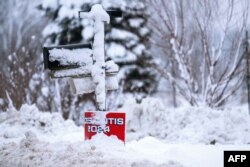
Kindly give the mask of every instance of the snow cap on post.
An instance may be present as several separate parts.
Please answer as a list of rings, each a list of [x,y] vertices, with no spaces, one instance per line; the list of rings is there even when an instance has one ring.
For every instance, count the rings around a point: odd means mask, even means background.
[[[98,4],[96,4],[91,8],[90,12],[79,13],[79,16],[82,16],[84,18],[91,18],[91,19],[100,21],[104,21],[108,23],[110,22],[110,17],[108,13],[103,9],[102,5]]]

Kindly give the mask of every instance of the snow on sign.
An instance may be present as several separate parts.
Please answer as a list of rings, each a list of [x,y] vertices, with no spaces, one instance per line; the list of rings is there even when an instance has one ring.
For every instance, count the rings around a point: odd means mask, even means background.
[[[105,111],[106,109],[106,90],[113,90],[118,89],[118,83],[117,74],[120,68],[112,60],[105,62],[104,45],[104,22],[109,23],[111,17],[121,17],[121,11],[105,11],[100,4],[96,4],[91,8],[90,12],[86,12],[80,11],[78,16],[81,18],[90,19],[94,20],[94,34],[93,49],[91,44],[77,44],[71,45],[51,46],[43,48],[44,64],[45,69],[49,69],[52,78],[62,78],[66,77],[69,78],[69,82],[72,90],[74,94],[82,94],[95,92],[96,101],[98,106],[98,110]]]
[[[43,49],[44,63],[45,69],[49,69],[53,78],[61,78],[65,77],[69,78],[69,82],[74,93],[79,94],[90,93],[94,92],[97,106],[99,112],[85,112],[85,135],[86,139],[91,139],[91,137],[97,133],[103,133],[109,135],[116,135],[120,140],[125,141],[125,113],[105,112],[100,111],[106,111],[106,90],[113,90],[118,88],[118,80],[116,75],[119,70],[119,66],[112,61],[113,60],[105,62],[104,43],[104,26],[105,22],[110,23],[110,17],[121,17],[121,11],[105,11],[101,5],[95,4],[89,12],[79,11],[79,17],[82,18],[94,20],[93,30],[94,28],[94,34],[93,49],[91,44],[81,44],[45,47]],[[97,119],[98,115],[101,117]]]
[[[125,113],[119,112],[85,112],[84,115],[84,126],[85,140],[88,140],[92,138],[92,136],[93,136],[98,133],[103,133],[109,136],[113,135],[117,137],[120,140],[124,142],[125,142],[125,126],[126,122],[125,117]]]
[[[71,78],[69,79],[69,83],[74,94],[80,94],[91,93],[95,91],[95,84],[90,73],[90,72],[85,75],[84,78]],[[106,82],[105,86],[106,90],[114,90],[118,89],[118,80],[116,76],[116,75],[118,72],[118,66],[112,61],[107,61],[106,64],[105,68],[106,72],[105,82]]]

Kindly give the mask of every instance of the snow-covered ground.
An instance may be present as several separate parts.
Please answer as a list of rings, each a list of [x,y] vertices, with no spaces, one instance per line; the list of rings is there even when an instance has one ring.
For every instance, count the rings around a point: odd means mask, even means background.
[[[129,140],[139,139],[145,136],[152,136],[163,139],[171,143],[181,143],[204,144],[250,144],[250,117],[247,105],[241,106],[233,106],[229,108],[217,109],[213,109],[206,107],[193,107],[187,106],[174,109],[175,108],[166,108],[160,99],[152,98],[145,98],[141,104],[136,104],[135,100],[130,99],[126,101],[124,106],[121,110],[127,111],[127,130],[129,134],[127,138]]]
[[[245,108],[243,107],[220,110],[216,110],[197,108],[184,108],[173,110],[163,109],[158,99],[146,99],[143,103],[138,105],[129,100],[121,110],[128,110],[130,105],[130,111],[134,113],[127,112],[128,119],[127,126],[127,140],[126,144],[118,140],[114,137],[107,137],[101,134],[97,135],[90,141],[84,141],[84,133],[82,127],[78,127],[70,120],[64,121],[59,113],[48,113],[40,112],[35,106],[23,105],[19,112],[11,108],[6,112],[0,113],[0,166],[12,167],[15,166],[116,166],[129,166],[138,167],[142,166],[157,167],[219,167],[223,166],[223,150],[250,150],[250,130],[250,118]],[[212,138],[215,145],[207,145]]]

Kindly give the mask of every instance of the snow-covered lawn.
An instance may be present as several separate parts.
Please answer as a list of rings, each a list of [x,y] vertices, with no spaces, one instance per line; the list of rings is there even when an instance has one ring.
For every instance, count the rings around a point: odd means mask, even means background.
[[[173,130],[161,128],[164,134],[168,134],[165,138],[157,133],[149,134],[149,131],[155,130],[160,131],[158,124],[163,123],[163,120],[155,121],[155,117],[146,116],[146,110],[153,108],[148,102],[144,109],[139,106],[141,114],[143,118],[132,115],[128,115],[128,126],[127,141],[125,145],[114,137],[107,137],[101,134],[97,135],[90,141],[84,141],[83,131],[83,127],[78,127],[71,121],[64,121],[59,113],[44,113],[39,111],[35,106],[23,105],[20,111],[10,110],[6,112],[0,113],[0,166],[6,167],[25,166],[105,166],[110,167],[114,166],[153,167],[223,167],[223,150],[250,150],[249,139],[250,118],[245,115],[246,110],[240,108],[226,111],[231,114],[235,111],[240,114],[235,115],[234,120],[229,115],[226,119],[224,114],[216,114],[216,111],[211,111],[212,115],[216,115],[216,119],[204,111],[207,121],[202,116],[202,111],[197,109],[193,114],[201,113],[196,117],[192,114],[187,114],[184,110],[173,112],[165,111],[170,118],[175,118],[176,123],[172,125]],[[207,126],[213,130],[215,125],[210,125],[206,122],[217,123],[217,130],[212,136],[219,141],[212,145],[206,145],[209,138],[209,134],[201,133],[191,133],[202,129],[206,132],[208,131],[202,126]],[[229,121],[227,123],[231,130],[224,127],[224,124],[218,124],[220,119],[222,123],[224,118]],[[146,126],[146,121],[150,125],[154,121],[154,128],[143,130]],[[233,138],[228,135],[220,137],[221,133],[225,133],[232,132]],[[231,144],[221,145],[226,143],[228,138]],[[134,123],[138,118],[141,124]],[[193,123],[193,121],[199,118],[198,122]],[[184,124],[179,127],[180,121]],[[169,135],[176,136],[175,138],[169,137]],[[160,110],[155,110],[155,115]],[[191,141],[191,135],[195,138]],[[132,109],[134,105],[129,105]],[[185,141],[185,135],[187,138],[186,143]],[[165,123],[163,127],[169,124]],[[190,132],[189,136],[186,132]],[[203,136],[204,140],[200,140]]]
[[[171,144],[167,143],[155,138],[151,137],[146,137],[138,141],[134,141],[127,143],[127,147],[137,152],[137,155],[143,155],[145,159],[158,163],[162,163],[170,161],[178,162],[185,167],[223,167],[223,154],[224,150],[250,150],[250,145],[213,145],[191,144]]]

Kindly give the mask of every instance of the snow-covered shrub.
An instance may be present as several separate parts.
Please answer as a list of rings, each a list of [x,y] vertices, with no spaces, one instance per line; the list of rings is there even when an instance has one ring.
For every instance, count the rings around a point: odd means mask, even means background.
[[[19,111],[13,109],[9,109],[5,112],[0,113],[0,128],[2,129],[0,133],[0,138],[7,139],[20,139],[24,137],[26,132],[31,132],[39,136],[36,137],[46,140],[53,141],[53,137],[50,140],[50,136],[61,136],[59,135],[65,136],[61,138],[68,137],[66,133],[71,133],[75,131],[80,131],[83,129],[80,127],[78,128],[72,120],[65,121],[60,113],[53,112],[53,113],[46,112],[42,113],[38,109],[35,105],[31,105],[23,104]],[[77,137],[74,138],[77,139]]]

